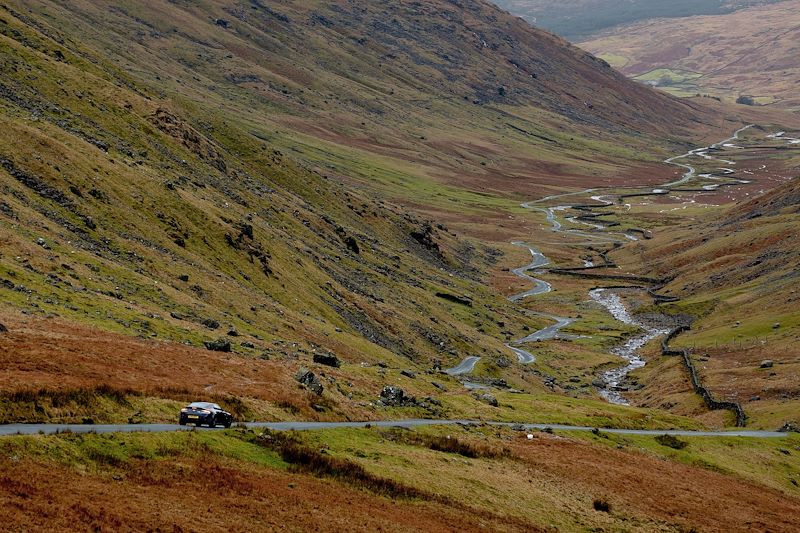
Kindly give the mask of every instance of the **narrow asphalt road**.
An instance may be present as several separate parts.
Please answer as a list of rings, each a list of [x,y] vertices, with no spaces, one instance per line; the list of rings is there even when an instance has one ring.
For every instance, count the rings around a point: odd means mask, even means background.
[[[551,424],[519,424],[508,422],[486,422],[466,420],[441,420],[410,419],[363,422],[257,422],[244,424],[250,428],[257,428],[284,431],[292,430],[303,431],[348,428],[379,427],[398,427],[409,428],[440,425],[469,425],[486,424],[494,426],[511,427],[522,430],[540,430],[549,429],[561,431],[592,432],[597,429],[592,427]],[[116,433],[189,431],[195,429],[199,431],[215,431],[208,428],[195,428],[191,426],[182,426],[175,424],[130,424],[108,425],[66,424],[11,424],[0,426],[0,437],[20,435],[54,434],[67,432],[78,433]],[[601,428],[601,432],[613,434],[632,435],[669,435],[689,437],[731,437],[754,438],[786,438],[789,433],[773,431],[749,431],[745,430],[727,431],[652,430],[617,429]]]
[[[476,356],[469,356],[464,359],[456,366],[445,370],[446,373],[452,376],[462,375],[471,373],[473,371],[476,364],[482,357]]]

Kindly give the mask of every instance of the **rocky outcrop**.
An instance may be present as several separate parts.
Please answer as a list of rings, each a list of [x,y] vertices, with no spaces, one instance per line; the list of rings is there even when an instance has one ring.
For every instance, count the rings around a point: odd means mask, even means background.
[[[394,386],[385,386],[380,393],[380,402],[384,405],[393,407],[397,407],[414,405],[416,402],[414,398],[406,395],[405,391],[402,388]]]
[[[204,342],[205,348],[211,351],[224,352],[232,352],[232,347],[231,343],[228,339],[222,338],[214,341],[208,341]]]
[[[316,363],[327,366],[338,368],[341,366],[341,362],[338,357],[331,353],[318,352],[313,354],[313,361]]]
[[[313,392],[318,395],[322,395],[324,390],[324,386],[315,374],[307,369],[301,368],[294,378],[300,383]]]
[[[472,300],[466,297],[443,292],[437,292],[436,295],[439,298],[444,299],[451,302],[470,307],[472,307],[473,303]]]
[[[437,254],[441,253],[439,246],[433,239],[434,233],[434,229],[430,223],[426,222],[420,226],[422,227],[410,231],[410,236],[421,245],[425,248]]]
[[[491,394],[486,393],[478,396],[477,395],[477,399],[484,403],[485,403],[493,407],[498,407],[499,403],[496,397]]]

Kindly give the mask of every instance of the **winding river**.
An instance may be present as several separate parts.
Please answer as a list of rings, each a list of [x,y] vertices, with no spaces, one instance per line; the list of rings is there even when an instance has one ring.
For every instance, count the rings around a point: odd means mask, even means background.
[[[627,363],[623,366],[603,372],[598,378],[603,385],[598,388],[600,395],[611,403],[627,405],[622,384],[630,372],[645,366],[645,362],[637,352],[649,342],[668,333],[668,329],[651,327],[635,319],[625,306],[620,296],[611,290],[601,288],[590,291],[589,297],[602,306],[618,321],[639,328],[642,332],[612,349],[611,353],[625,359]],[[746,184],[750,181],[730,177],[736,172],[729,167],[737,163],[709,154],[714,152],[741,148],[735,144],[741,134],[755,126],[751,124],[738,129],[731,137],[706,147],[692,149],[683,154],[666,159],[664,163],[680,167],[687,171],[678,179],[655,188],[649,188],[636,195],[667,195],[674,188],[686,184],[696,177],[708,180],[723,182],[703,186],[701,191],[711,191],[723,185]],[[584,196],[602,189],[592,188],[581,191],[548,196],[537,200],[524,203],[522,207],[544,213],[553,232],[572,235],[587,239],[587,242],[563,243],[572,246],[625,243],[618,236],[630,241],[638,238],[628,233],[616,233],[605,231],[609,227],[598,222],[584,222],[568,216],[569,221],[589,226],[603,234],[564,228],[556,213],[575,208],[572,204],[549,207],[544,204],[572,196]],[[550,284],[529,274],[550,264],[550,260],[537,249],[523,242],[512,242],[516,246],[526,247],[532,255],[532,262],[511,271],[517,277],[533,283],[533,288],[508,298],[514,303],[531,297],[552,291]],[[506,345],[517,357],[520,364],[529,364],[535,362],[535,356],[519,346],[529,343],[569,337],[560,335],[560,330],[572,324],[576,319],[542,314],[556,323]],[[721,177],[710,173],[698,175],[696,167],[686,160],[696,156],[706,161],[718,161],[727,166],[716,169],[722,173]],[[469,355],[456,366],[445,371],[454,376],[464,376],[471,373],[482,357]],[[785,141],[791,145],[800,144],[800,139],[785,137],[785,131],[767,135],[768,139]],[[603,207],[613,205],[615,201],[608,199],[621,196],[612,194],[590,196]],[[487,388],[483,385],[465,381],[465,386],[469,388]],[[590,261],[585,266],[593,266]]]
[[[617,320],[625,324],[634,326],[642,330],[642,333],[631,338],[611,350],[612,353],[628,361],[627,365],[603,372],[599,378],[604,384],[599,390],[600,395],[611,403],[625,405],[629,403],[621,393],[625,390],[620,386],[630,372],[645,366],[645,362],[637,352],[654,339],[669,333],[670,329],[666,328],[654,328],[646,325],[634,319],[627,309],[619,295],[606,289],[599,288],[590,291],[590,297],[601,305]]]

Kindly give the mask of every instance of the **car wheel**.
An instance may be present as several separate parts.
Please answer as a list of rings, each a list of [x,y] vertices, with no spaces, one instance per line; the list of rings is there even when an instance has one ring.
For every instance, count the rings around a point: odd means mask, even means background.
[[[184,426],[186,425],[186,421],[184,420],[179,420],[179,425]]]
[[[212,416],[210,419],[209,423],[208,421],[208,426],[209,428],[213,428],[216,427],[216,420],[215,416]]]
[[[231,420],[230,418],[225,421],[224,426],[226,428],[230,428],[232,424],[232,418]]]

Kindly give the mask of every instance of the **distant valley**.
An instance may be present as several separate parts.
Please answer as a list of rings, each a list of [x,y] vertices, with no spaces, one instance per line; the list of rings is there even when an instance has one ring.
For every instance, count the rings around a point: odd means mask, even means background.
[[[534,24],[564,37],[574,42],[585,40],[594,34],[618,26],[630,24],[649,19],[662,18],[681,18],[699,15],[720,15],[734,12],[740,9],[755,6],[782,2],[784,0],[672,0],[668,1],[648,0],[568,0],[564,1],[552,0],[494,0],[498,6],[524,18]]]
[[[800,100],[796,88],[800,79],[800,55],[797,50],[800,39],[800,2],[792,0],[761,7],[754,7],[726,15],[654,20],[611,29],[580,43],[582,47],[604,58],[616,68],[637,80],[657,86],[676,95],[708,94],[749,105],[767,105],[800,112]]]

